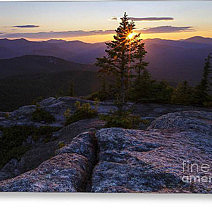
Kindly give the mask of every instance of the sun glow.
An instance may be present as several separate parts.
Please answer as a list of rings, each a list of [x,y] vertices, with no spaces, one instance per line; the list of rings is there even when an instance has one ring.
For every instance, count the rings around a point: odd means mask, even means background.
[[[127,36],[127,39],[131,40],[132,39],[133,39],[136,34],[137,33],[131,32],[133,33],[129,33]]]

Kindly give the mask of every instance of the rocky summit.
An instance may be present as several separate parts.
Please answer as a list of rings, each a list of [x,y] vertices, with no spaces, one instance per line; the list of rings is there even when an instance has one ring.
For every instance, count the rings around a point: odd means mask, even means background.
[[[155,119],[146,130],[136,130],[117,128],[102,128],[99,122],[100,129],[93,127],[73,138],[66,136],[66,141],[64,146],[56,150],[54,156],[40,164],[37,168],[31,170],[11,179],[7,179],[0,182],[0,190],[5,192],[12,191],[51,192],[55,191],[62,192],[148,192],[171,193],[212,193],[212,119],[212,111],[183,111],[165,114]],[[67,131],[61,129],[62,134]]]
[[[21,132],[27,131],[27,127],[32,127],[36,129],[44,127],[52,128],[52,137],[47,139],[48,142],[46,142],[45,134],[39,138],[35,139],[38,136],[29,135],[25,138],[19,146],[15,151],[19,150],[20,154],[19,155],[9,146],[5,151],[7,156],[0,154],[0,181],[17,176],[21,174],[37,167],[43,162],[55,156],[55,151],[61,146],[70,144],[73,138],[82,133],[87,131],[92,128],[98,130],[104,127],[104,121],[100,120],[96,117],[91,119],[84,119],[73,123],[65,127],[66,118],[64,114],[68,109],[72,115],[76,109],[74,104],[78,101],[82,103],[89,103],[93,109],[96,108],[96,102],[74,97],[58,97],[60,98],[50,97],[39,102],[35,105],[31,105],[23,106],[11,112],[0,112],[0,141],[3,136],[3,128],[24,127]],[[153,128],[158,128],[158,123],[162,126],[171,128],[170,122],[177,124],[179,122],[182,128],[187,129],[186,126],[191,119],[190,114],[186,115],[186,120],[177,120],[184,118],[180,115],[182,111],[192,111],[191,114],[197,114],[198,117],[198,110],[205,117],[210,116],[211,108],[204,108],[198,107],[177,105],[161,104],[152,104],[148,103],[140,104],[136,104],[128,103],[129,108],[134,107],[134,114],[139,116],[144,120],[148,122],[148,124],[140,124],[139,129],[146,129],[149,124],[152,123]],[[99,103],[97,108],[98,114],[107,114],[111,111],[117,110],[112,101],[104,101]],[[51,115],[54,119],[50,124],[42,120],[34,120],[32,115],[36,111],[38,107]],[[197,122],[196,124],[198,129],[203,127],[202,123]],[[22,151],[26,146],[30,146],[30,149]],[[156,119],[161,120],[155,124],[154,125]],[[8,140],[4,141],[7,147]],[[12,155],[7,151],[12,150]],[[176,111],[178,115],[174,115]],[[170,117],[166,117],[168,113]],[[174,120],[172,116],[176,117]],[[161,118],[157,119],[157,118],[161,116]],[[208,132],[210,130],[204,130]],[[18,133],[20,134],[20,129]]]
[[[65,122],[65,118],[64,113],[68,108],[72,114],[75,110],[75,104],[77,100],[81,103],[89,103],[93,109],[96,103],[94,101],[73,97],[61,97],[57,98],[53,97],[48,98],[43,100],[37,103],[37,105],[31,105],[23,106],[14,111],[8,112],[0,112],[0,127],[20,126],[24,125],[37,126],[35,127],[43,126],[47,126],[45,125],[52,126],[63,127]],[[201,111],[202,109],[201,107],[187,106],[178,105],[160,104],[154,104],[150,103],[138,104],[128,103],[128,107],[134,107],[134,113],[141,116],[144,119],[152,121],[156,118],[162,115],[169,113],[184,111],[195,111],[193,110]],[[53,123],[48,124],[44,122],[39,122],[32,120],[32,114],[36,109],[38,104],[40,109],[42,109],[48,112],[54,116],[55,120]],[[117,110],[112,101],[105,101],[103,102],[99,102],[97,110],[99,114],[107,114],[111,111]],[[211,112],[211,109],[204,108],[204,111],[208,111]],[[1,131],[0,134],[1,137]]]

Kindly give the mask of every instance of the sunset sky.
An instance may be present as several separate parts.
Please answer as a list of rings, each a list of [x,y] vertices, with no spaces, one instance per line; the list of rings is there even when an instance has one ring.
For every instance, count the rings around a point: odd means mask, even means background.
[[[80,40],[86,42],[99,42],[111,40],[112,36],[113,30],[117,28],[121,17],[125,11],[131,19],[135,20],[137,31],[142,32],[142,38],[182,39],[194,36],[212,37],[212,1],[189,1],[185,2],[179,1],[165,1],[159,2],[149,1],[123,2],[119,1],[117,2],[0,2],[0,38],[6,38],[10,39],[21,38],[25,38],[29,40],[46,40],[51,39]]]

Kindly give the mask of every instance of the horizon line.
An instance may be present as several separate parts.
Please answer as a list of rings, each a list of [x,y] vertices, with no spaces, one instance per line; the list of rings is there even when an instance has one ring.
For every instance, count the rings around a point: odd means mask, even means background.
[[[41,42],[56,41],[73,42],[79,42],[93,44],[109,42],[112,40],[110,40],[99,42],[86,42],[79,40],[69,40],[57,38],[43,39],[39,40],[35,40],[27,39],[22,37],[20,38],[0,38],[0,40],[7,40],[12,41],[19,40],[23,40],[31,42]],[[196,36],[191,36],[193,37],[189,37],[184,39],[165,39],[157,37],[155,38],[151,38],[141,39],[144,40],[156,40],[154,39],[164,40],[181,41],[186,40],[191,38],[195,38],[197,37],[207,39],[212,39],[212,37]]]

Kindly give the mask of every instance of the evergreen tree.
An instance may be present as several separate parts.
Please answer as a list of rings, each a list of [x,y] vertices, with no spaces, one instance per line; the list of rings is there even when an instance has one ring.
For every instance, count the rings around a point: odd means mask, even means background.
[[[212,56],[209,54],[205,61],[204,69],[202,78],[199,85],[196,86],[195,93],[195,103],[202,105],[209,100],[210,97],[209,94],[211,84],[210,81],[210,73],[212,72],[211,67],[210,61]]]
[[[70,86],[68,91],[68,95],[72,97],[74,96],[74,84],[71,80]]]
[[[154,81],[151,95],[151,99],[153,102],[162,103],[170,103],[172,94],[173,94],[174,88],[172,86],[171,87],[167,81],[164,80],[159,82],[155,81]]]
[[[177,87],[173,93],[171,100],[172,103],[177,104],[188,105],[192,103],[193,102],[193,98],[192,93],[193,95],[193,91],[192,87],[189,86],[187,81],[182,82],[184,83],[179,83]]]
[[[131,90],[130,96],[130,100],[137,102],[144,101],[149,101],[147,100],[151,99],[152,89],[154,81],[153,79],[152,81],[151,75],[147,70],[143,70],[142,73],[140,69],[137,74],[136,78],[134,82],[134,84]]]
[[[148,99],[151,92],[151,86],[153,81],[152,81],[150,73],[145,69],[148,64],[148,63],[144,61],[145,54],[147,53],[144,48],[144,44],[141,39],[140,39],[138,43],[137,48],[134,55],[134,69],[136,74],[135,77],[136,78],[131,89],[130,99],[134,101],[139,101],[142,99]]]
[[[142,71],[144,71],[146,66],[148,65],[148,63],[144,61],[144,58],[147,52],[145,51],[144,46],[144,42],[143,44],[142,39],[140,39],[138,43],[138,45],[134,55],[135,60],[136,59],[134,63],[135,64],[134,67],[137,73],[137,81],[138,83],[141,76]],[[144,74],[148,74],[147,72]]]
[[[102,58],[97,58],[96,66],[100,67],[99,73],[105,74],[110,76],[110,83],[113,89],[113,93],[120,113],[123,113],[123,108],[127,100],[129,90],[129,86],[132,79],[133,75],[132,71],[134,67],[135,52],[138,51],[138,46],[140,42],[140,34],[136,34],[132,31],[135,29],[135,25],[133,21],[129,21],[129,20],[125,12],[124,15],[118,28],[115,30],[116,34],[113,41],[106,43],[107,48],[105,51],[107,55]]]
[[[102,82],[99,90],[98,93],[97,97],[100,101],[104,101],[105,100],[110,99],[110,93],[108,87],[107,89],[106,79],[104,78],[101,79]]]
[[[66,91],[64,91],[64,88],[60,87],[62,88],[59,88],[56,94],[56,98],[63,96],[67,95],[66,94]]]

